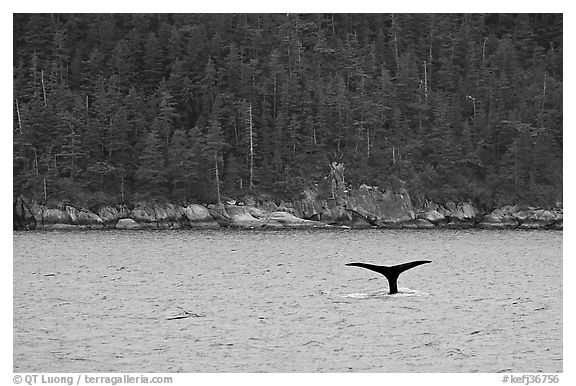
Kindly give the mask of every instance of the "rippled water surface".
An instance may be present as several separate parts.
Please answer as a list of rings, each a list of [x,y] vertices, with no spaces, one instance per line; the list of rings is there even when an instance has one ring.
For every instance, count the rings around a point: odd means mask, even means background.
[[[212,231],[103,231],[14,233],[14,372],[477,372],[562,372],[562,232],[414,230]],[[398,295],[387,295],[387,280],[377,273],[343,264],[354,261],[391,265],[424,258],[434,261],[401,274]]]

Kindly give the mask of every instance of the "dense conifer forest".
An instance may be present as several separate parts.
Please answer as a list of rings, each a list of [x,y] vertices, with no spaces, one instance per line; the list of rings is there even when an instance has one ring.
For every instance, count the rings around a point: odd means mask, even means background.
[[[13,34],[13,192],[41,202],[52,199],[81,203],[87,206],[152,199],[207,203],[248,194],[290,200],[309,188],[329,196],[329,165],[334,161],[344,164],[346,183],[353,187],[363,183],[389,189],[406,188],[414,198],[436,200],[471,200],[490,206],[507,204],[558,205],[562,200],[563,15],[557,14],[15,14]]]

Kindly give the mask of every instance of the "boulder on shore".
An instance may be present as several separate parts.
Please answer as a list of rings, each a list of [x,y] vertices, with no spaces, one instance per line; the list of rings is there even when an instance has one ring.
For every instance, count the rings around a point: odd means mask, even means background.
[[[457,203],[450,201],[445,204],[446,212],[443,216],[457,219],[461,221],[470,221],[474,220],[477,216],[478,212],[476,208],[468,202]]]
[[[419,220],[423,220],[431,224],[432,224],[436,225],[445,221],[446,220],[445,216],[440,213],[437,210],[431,209],[427,210],[422,210],[418,212],[417,219]]]
[[[262,219],[256,218],[251,214],[249,208],[245,206],[228,205],[225,210],[229,217],[231,222],[230,226],[234,227],[247,228],[258,228],[263,226],[264,222]]]
[[[45,208],[42,212],[42,225],[49,224],[72,224],[72,220],[67,212],[59,209],[51,208]]]
[[[104,225],[103,220],[99,216],[92,212],[86,209],[78,209],[70,205],[66,205],[66,212],[70,218],[72,225],[78,225],[92,227],[103,227]]]
[[[302,219],[297,217],[290,213],[282,211],[277,211],[268,214],[265,219],[263,226],[266,227],[279,228],[277,227],[300,228],[321,228],[328,227],[328,225],[318,221],[308,220]]]
[[[140,223],[156,223],[160,222],[167,221],[169,216],[164,206],[154,202],[139,202],[131,212],[131,218]]]
[[[358,228],[376,226],[386,228],[431,228],[436,226],[452,228],[473,227],[488,229],[563,229],[563,217],[562,208],[546,209],[506,206],[495,209],[480,219],[477,209],[470,203],[448,202],[442,205],[427,201],[422,208],[415,213],[410,197],[405,191],[395,192],[388,191],[382,192],[377,188],[364,185],[352,191],[345,191],[346,195],[329,199],[322,199],[313,194],[307,194],[305,198],[292,202],[282,202],[278,205],[271,201],[260,202],[257,207],[233,200],[224,203],[212,204],[207,207],[195,203],[185,206],[168,203],[139,202],[131,212],[125,205],[101,207],[96,213],[84,208],[78,208],[66,203],[50,202],[49,207],[31,202],[27,204],[21,196],[14,200],[14,229],[76,229],[110,227],[121,229],[179,229],[185,227],[217,228],[221,226],[243,228],[313,228],[340,225]],[[249,199],[249,203],[255,203],[255,199]]]
[[[400,223],[399,225],[401,228],[416,229],[422,229],[435,228],[436,226],[431,222],[425,219],[419,218]]]
[[[350,225],[353,220],[352,212],[346,210],[345,205],[345,200],[329,199],[324,200],[318,199],[305,199],[295,201],[293,205],[294,209],[294,213],[293,214],[300,218],[323,222],[324,223],[332,225]]]
[[[179,205],[175,205],[171,203],[145,202],[139,202],[131,212],[130,217],[138,222],[142,224],[147,224],[146,227],[166,229],[178,229],[183,221],[187,222],[183,207]]]
[[[322,206],[320,202],[314,199],[305,199],[303,200],[298,200],[293,203],[294,213],[297,217],[305,219],[318,218],[323,211]]]
[[[562,222],[563,218],[562,214],[552,210],[529,208],[515,213],[514,218],[518,221],[520,229],[532,229],[555,228],[555,224]]]
[[[218,228],[219,226],[218,222],[214,219],[207,208],[201,205],[195,204],[191,204],[184,207],[183,211],[184,215],[188,220],[188,224],[193,227],[206,228]]]
[[[117,229],[142,229],[143,225],[130,218],[125,218],[119,220],[115,227]]]
[[[99,209],[97,214],[103,222],[104,226],[115,226],[119,219],[125,218],[129,218],[130,214],[130,210],[124,205],[119,205],[117,206],[104,206]]]
[[[491,212],[483,217],[478,225],[482,228],[489,229],[494,229],[515,228],[518,226],[518,222],[514,219],[514,214],[518,212],[518,207],[514,206],[504,206],[504,207],[496,209]]]
[[[246,208],[249,214],[253,217],[257,219],[261,219],[265,217],[266,216],[266,212],[261,209],[257,208],[253,206],[248,206],[247,204]]]
[[[213,204],[208,206],[208,210],[210,215],[219,225],[223,227],[227,227],[232,224],[232,220],[228,214],[225,207],[221,202],[217,204]]]

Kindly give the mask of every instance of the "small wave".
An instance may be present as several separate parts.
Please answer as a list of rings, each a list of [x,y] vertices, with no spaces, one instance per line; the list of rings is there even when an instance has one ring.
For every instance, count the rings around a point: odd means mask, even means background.
[[[427,296],[431,295],[430,293],[414,289],[408,288],[401,288],[397,294],[395,295],[404,296]]]
[[[351,294],[345,295],[342,297],[349,298],[365,299],[373,297],[373,295],[364,293],[353,293]]]
[[[394,294],[389,294],[387,289],[380,290],[369,293],[353,293],[342,296],[346,298],[367,299],[371,299],[378,298],[389,299],[401,297],[427,296],[431,294],[413,289],[407,288],[400,288],[398,293]]]

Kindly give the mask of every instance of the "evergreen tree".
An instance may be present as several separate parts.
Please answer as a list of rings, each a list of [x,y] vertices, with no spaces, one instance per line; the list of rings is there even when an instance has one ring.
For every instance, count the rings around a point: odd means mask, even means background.
[[[139,196],[215,202],[222,190],[231,195],[270,193],[290,199],[321,180],[326,175],[326,159],[338,158],[345,164],[349,183],[406,188],[423,198],[443,199],[476,198],[487,202],[543,204],[559,202],[562,196],[563,111],[563,14],[333,14],[198,15],[104,14],[14,14],[13,43],[13,132],[14,194],[25,194],[40,201],[52,198],[78,200],[97,195],[102,199],[127,201]]]
[[[146,90],[152,90],[157,86],[158,82],[162,79],[164,72],[162,64],[162,53],[159,41],[155,33],[154,32],[150,32],[147,37],[144,48],[144,57],[145,75],[142,80]]]
[[[168,192],[167,185],[167,173],[163,154],[164,150],[157,131],[153,130],[146,134],[145,146],[143,151],[139,158],[139,166],[135,174],[136,181],[139,192],[145,196],[160,197],[166,196]]]
[[[170,181],[171,190],[170,195],[178,200],[186,202],[191,199],[191,193],[195,183],[199,180],[197,172],[198,162],[194,159],[191,147],[185,131],[180,129],[175,130],[171,138],[170,145],[168,149],[168,178]]]

